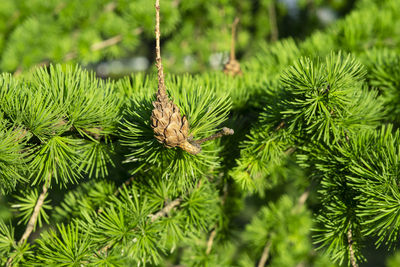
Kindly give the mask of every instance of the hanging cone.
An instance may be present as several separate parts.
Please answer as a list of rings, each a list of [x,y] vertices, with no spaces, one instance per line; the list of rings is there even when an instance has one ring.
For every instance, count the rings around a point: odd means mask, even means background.
[[[235,59],[231,60],[229,60],[229,61],[224,67],[224,73],[230,75],[234,76],[238,75],[242,75],[242,72],[240,67],[240,63]]]
[[[240,63],[236,60],[235,55],[235,37],[236,27],[239,21],[239,18],[235,18],[235,19],[232,25],[231,45],[230,56],[229,60],[226,65],[225,63],[224,69],[224,73],[230,75],[234,76],[238,75],[242,75],[242,72],[240,67]]]
[[[179,108],[169,99],[164,90],[158,90],[157,95],[157,100],[153,102],[154,109],[153,109],[151,117],[151,126],[153,129],[155,138],[169,148],[175,147],[179,147],[192,154],[198,154],[201,150],[200,146],[195,143],[191,143],[188,141],[189,137],[189,124],[185,115],[181,116]]]
[[[160,19],[159,14],[160,7],[159,4],[159,0],[156,0],[156,27],[155,31],[156,35],[156,64],[158,71],[158,90],[156,94],[157,100],[153,102],[154,109],[153,109],[151,117],[151,127],[153,128],[155,137],[159,142],[164,144],[167,148],[179,147],[192,154],[196,154],[202,151],[199,144],[189,142],[189,124],[186,116],[181,116],[179,108],[168,97],[166,91],[163,70],[161,59],[160,42],[160,34],[159,23]]]
[[[151,117],[151,126],[153,129],[155,138],[167,148],[179,147],[187,152],[191,154],[197,154],[201,152],[201,144],[205,142],[225,135],[229,135],[233,134],[233,130],[225,127],[218,133],[206,138],[196,141],[192,140],[192,136],[189,136],[189,124],[185,115],[181,116],[180,111],[176,104],[171,100],[169,98],[166,92],[161,56],[160,45],[160,34],[159,23],[160,19],[159,14],[160,7],[159,0],[156,0],[156,27],[155,31],[156,37],[156,64],[158,72],[158,90],[156,94],[157,100],[153,102],[154,109],[153,109]]]

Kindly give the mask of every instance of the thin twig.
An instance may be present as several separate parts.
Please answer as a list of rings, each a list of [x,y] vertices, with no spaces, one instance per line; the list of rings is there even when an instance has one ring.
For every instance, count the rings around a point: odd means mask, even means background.
[[[271,30],[271,41],[274,42],[278,40],[278,35],[279,35],[278,31],[277,22],[276,12],[275,5],[274,1],[270,1],[270,3],[268,7],[269,17],[270,24]]]
[[[277,131],[284,127],[285,126],[285,122],[283,121],[281,121],[279,125],[275,128],[275,131]]]
[[[234,134],[234,130],[226,127],[223,127],[221,131],[220,131],[215,134],[214,134],[209,137],[194,141],[195,143],[200,145],[201,144],[207,141],[213,140],[217,138],[219,138],[225,135],[232,135]]]
[[[297,148],[295,147],[291,147],[287,149],[284,153],[288,156],[295,152]]]
[[[298,212],[299,212],[304,205],[310,194],[310,191],[311,187],[308,187],[300,196],[297,201],[297,205],[294,207],[293,212],[297,213]]]
[[[356,261],[355,255],[353,247],[352,230],[350,226],[347,233],[347,237],[349,248],[349,256],[352,267],[358,267],[358,265]]]
[[[168,204],[163,208],[161,210],[154,214],[149,215],[147,216],[151,218],[151,222],[153,222],[162,217],[164,217],[170,213],[173,209],[181,204],[183,198],[179,197],[177,198]],[[198,189],[201,185],[203,180],[199,180],[196,186]]]
[[[307,189],[307,190],[303,192],[301,196],[299,197],[298,202],[297,201],[298,206],[303,206],[305,203],[310,193],[310,188]]]
[[[178,206],[179,206],[182,201],[182,199],[181,198],[177,198],[171,202],[162,209],[156,213],[148,216],[151,218],[151,222],[153,222],[160,218],[165,216],[169,214],[171,211],[173,209]]]
[[[258,264],[258,267],[264,267],[267,261],[269,256],[269,252],[271,247],[271,241],[268,241],[264,248],[262,255]]]
[[[21,238],[18,242],[19,245],[23,244],[29,237],[33,231],[35,227],[36,223],[42,207],[44,203],[46,196],[50,183],[50,179],[47,179],[44,184],[42,189],[42,193],[40,194],[36,203],[32,214],[30,218],[24,233],[23,234]],[[13,256],[8,259],[6,266],[11,266],[14,256]]]
[[[95,51],[103,49],[107,47],[112,46],[122,41],[122,34],[121,36],[120,34],[115,36],[97,43],[94,43],[91,47],[91,51]]]
[[[213,243],[214,240],[217,232],[215,228],[214,229],[211,233],[207,243],[207,247],[206,254],[209,255],[211,251]]]
[[[236,28],[239,21],[239,18],[237,17],[235,17],[235,19],[232,25],[231,34],[231,42],[230,55],[230,59],[229,61],[231,62],[235,60],[236,60],[235,55],[235,44]]]
[[[44,203],[49,186],[50,179],[49,179],[44,183],[43,187],[42,192],[39,196],[30,219],[28,223],[25,231],[23,235],[19,241],[19,244],[25,243],[23,242],[28,239],[33,230],[35,226],[41,209]]]
[[[106,6],[105,4],[104,11],[106,12],[110,12],[114,11],[117,6],[117,3],[113,2],[108,3]]]
[[[158,73],[158,90],[160,95],[162,96],[166,95],[165,83],[161,56],[160,41],[160,7],[159,0],[156,0],[155,6],[156,12],[156,25],[155,29],[156,41],[156,65]]]

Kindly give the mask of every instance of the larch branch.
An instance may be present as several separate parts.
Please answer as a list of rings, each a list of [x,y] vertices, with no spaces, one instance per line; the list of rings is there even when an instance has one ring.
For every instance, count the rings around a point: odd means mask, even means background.
[[[104,40],[100,42],[95,43],[92,45],[91,46],[91,51],[97,51],[103,49],[107,47],[112,46],[122,41],[122,35],[118,34],[120,35],[117,35],[108,39]]]
[[[50,178],[43,186],[42,192],[39,196],[35,206],[31,217],[28,223],[25,231],[23,235],[19,241],[19,244],[21,244],[26,240],[28,239],[33,230],[35,226],[40,212],[45,200],[49,185]]]
[[[257,266],[260,267],[264,267],[267,261],[269,256],[269,252],[271,247],[271,241],[268,241],[264,248],[262,255],[259,262]]]
[[[151,222],[153,222],[160,218],[165,216],[169,214],[171,211],[173,209],[178,206],[179,206],[182,201],[182,199],[181,198],[177,198],[168,204],[162,209],[156,213],[154,214],[149,215],[150,219],[151,217]]]
[[[275,5],[274,1],[270,1],[270,3],[268,7],[269,17],[270,24],[271,30],[271,41],[274,42],[278,40],[278,34],[279,36],[277,22]]]
[[[195,143],[200,145],[201,144],[207,141],[213,140],[217,138],[219,138],[225,135],[232,135],[234,134],[234,130],[226,127],[223,127],[221,131],[217,132],[217,133],[212,135],[209,137],[198,140],[195,141]]]
[[[347,237],[349,249],[349,254],[350,262],[352,266],[353,267],[358,267],[357,261],[356,260],[354,251],[353,246],[352,230],[350,226],[347,233]]]
[[[298,202],[297,201],[298,206],[303,206],[305,203],[310,193],[310,189],[307,189],[307,190],[303,192],[301,196],[299,197]]]
[[[32,214],[30,218],[26,228],[21,238],[18,242],[19,245],[23,244],[29,237],[33,231],[35,227],[36,223],[42,207],[44,203],[46,196],[50,183],[50,177],[44,184],[42,189],[42,193],[40,194],[36,203]],[[8,259],[6,266],[12,266],[12,262],[14,258],[14,256],[13,256]]]
[[[166,93],[164,77],[163,69],[161,57],[160,40],[160,5],[159,0],[156,0],[155,6],[156,12],[156,25],[155,29],[156,41],[156,65],[158,73],[158,90],[160,95],[166,95]]]
[[[207,242],[207,247],[206,254],[209,255],[211,251],[213,244],[213,242],[215,238],[217,232],[215,228],[214,229],[211,233],[209,238]]]
[[[236,28],[240,18],[236,17],[232,25],[231,34],[231,41],[230,56],[230,60],[231,62],[235,60],[235,46],[236,32]]]

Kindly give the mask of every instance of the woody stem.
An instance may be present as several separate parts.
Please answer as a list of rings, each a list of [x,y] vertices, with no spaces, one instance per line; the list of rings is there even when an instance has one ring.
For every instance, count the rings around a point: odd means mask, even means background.
[[[155,29],[156,41],[156,65],[158,73],[158,91],[160,95],[165,95],[166,93],[164,76],[163,71],[163,69],[161,57],[160,40],[160,5],[159,0],[156,0],[155,6],[156,10],[156,25]]]
[[[234,130],[230,129],[231,128],[224,127],[222,130],[206,138],[200,139],[201,140],[196,140],[195,143],[200,145],[201,144],[207,141],[213,140],[217,138],[219,138],[225,135],[232,135],[234,134]]]
[[[239,21],[239,19],[240,18],[236,17],[232,25],[231,34],[231,42],[230,57],[230,61],[234,61],[235,59],[235,41],[236,27]]]

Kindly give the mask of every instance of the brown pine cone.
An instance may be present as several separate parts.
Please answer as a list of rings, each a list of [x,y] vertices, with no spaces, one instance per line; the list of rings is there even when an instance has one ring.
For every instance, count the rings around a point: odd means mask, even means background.
[[[224,69],[224,73],[230,75],[234,76],[238,75],[242,75],[242,73],[239,62],[235,59],[231,59],[226,65],[225,63]]]
[[[151,117],[151,126],[154,131],[155,137],[159,142],[164,144],[167,148],[177,147],[177,146],[188,152],[192,154],[198,154],[201,150],[200,146],[194,143],[189,143],[189,124],[186,116],[181,116],[179,108],[171,101],[163,90],[157,92],[157,100],[153,102],[154,109],[153,109]]]

